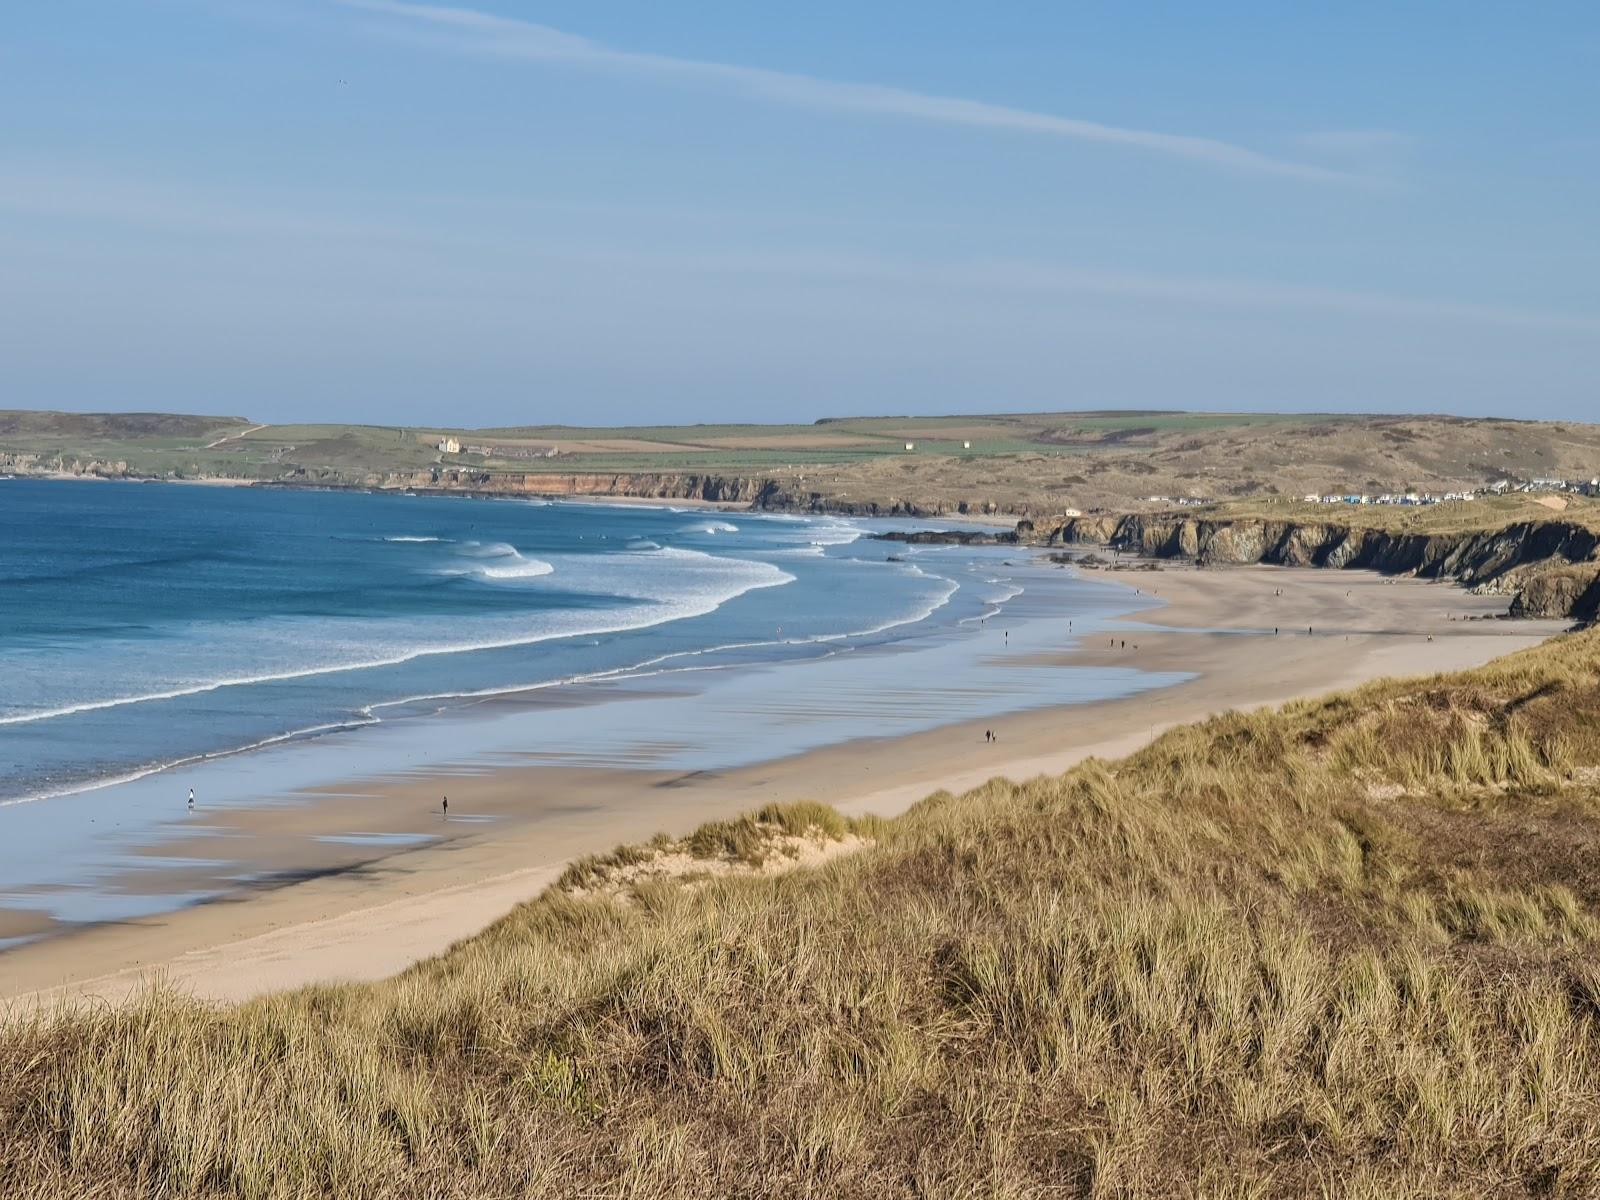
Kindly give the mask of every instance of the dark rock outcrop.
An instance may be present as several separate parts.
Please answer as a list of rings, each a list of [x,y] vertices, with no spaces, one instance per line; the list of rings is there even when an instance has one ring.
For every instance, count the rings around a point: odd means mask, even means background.
[[[916,530],[912,531],[893,531],[874,535],[880,540],[895,541],[909,544],[1014,545],[1023,540],[1019,531]]]

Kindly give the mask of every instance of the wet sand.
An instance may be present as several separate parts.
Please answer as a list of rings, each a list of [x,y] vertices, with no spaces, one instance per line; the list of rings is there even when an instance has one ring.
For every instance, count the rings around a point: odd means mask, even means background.
[[[381,979],[468,936],[548,885],[570,859],[778,801],[819,799],[850,813],[895,814],[941,787],[959,792],[999,775],[1017,779],[1064,770],[1086,757],[1126,754],[1166,727],[1232,708],[1247,708],[1346,687],[1377,677],[1461,669],[1538,642],[1563,628],[1562,623],[1475,619],[1503,612],[1503,600],[1469,595],[1450,585],[1351,573],[1255,567],[1205,571],[1175,564],[1155,572],[1091,572],[1158,597],[1166,606],[1122,619],[1116,634],[1061,653],[1017,652],[1010,666],[1041,671],[1092,664],[1197,672],[1187,683],[1126,699],[992,716],[894,739],[865,737],[822,750],[723,772],[678,773],[511,765],[384,777],[316,795],[316,802],[230,810],[217,815],[209,840],[167,841],[149,851],[163,864],[148,874],[152,889],[183,891],[187,858],[214,854],[218,835],[248,846],[253,877],[229,897],[154,917],[97,926],[0,953],[0,997],[123,996],[157,977],[204,998],[230,1000],[317,981]],[[451,796],[448,821],[438,810],[441,792]]]

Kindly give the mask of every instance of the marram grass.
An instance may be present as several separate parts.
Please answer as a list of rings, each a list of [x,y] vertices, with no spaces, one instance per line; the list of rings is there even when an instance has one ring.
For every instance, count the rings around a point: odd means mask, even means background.
[[[1600,1195],[1600,634],[1590,631],[1458,675],[1369,685],[1353,693],[1179,729],[1122,763],[1090,762],[1064,776],[932,796],[899,820],[873,823],[871,847],[813,870],[642,885],[627,898],[553,890],[443,955],[382,984],[312,988],[222,1008],[155,991],[122,1008],[84,1006],[0,1027],[0,1196],[315,1196],[1458,1197]],[[800,805],[701,830],[704,852],[753,858],[760,830],[845,832],[830,810]],[[578,872],[577,885],[634,859],[622,852]]]

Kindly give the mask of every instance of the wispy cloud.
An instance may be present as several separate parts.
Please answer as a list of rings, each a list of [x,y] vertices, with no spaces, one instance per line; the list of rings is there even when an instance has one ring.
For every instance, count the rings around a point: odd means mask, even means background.
[[[1565,312],[1467,301],[1238,278],[1152,274],[1090,268],[1063,262],[991,258],[921,262],[855,252],[765,252],[666,254],[621,250],[587,251],[565,245],[544,252],[576,262],[640,269],[653,268],[674,273],[761,276],[907,288],[921,297],[937,292],[968,298],[1020,297],[1062,299],[1084,297],[1127,300],[1140,304],[1161,304],[1197,312],[1232,311],[1275,314],[1288,309],[1394,322],[1462,326],[1501,327],[1600,336],[1600,316],[1589,312]]]
[[[543,25],[465,8],[387,0],[334,0],[342,6],[381,16],[414,31],[429,30],[440,44],[454,50],[534,61],[553,61],[721,86],[759,99],[821,109],[1038,135],[1128,148],[1215,167],[1322,183],[1372,183],[1371,179],[1352,172],[1284,159],[1219,139],[1129,128],[973,100],[929,94],[895,87],[834,81],[806,75],[748,66],[623,50]]]
[[[803,281],[844,287],[853,295],[876,288],[919,297],[942,294],[954,305],[985,304],[1008,297],[1042,302],[1101,297],[1200,313],[1233,311],[1260,314],[1297,310],[1381,321],[1451,326],[1521,328],[1600,339],[1600,314],[1239,278],[1126,272],[1051,260],[982,257],[923,260],[819,247],[802,250],[682,250],[594,241],[583,229],[556,233],[542,220],[532,234],[508,207],[490,219],[479,198],[473,202],[473,220],[438,219],[452,204],[435,198],[409,202],[391,195],[284,194],[268,198],[219,191],[191,181],[132,176],[74,166],[0,163],[0,212],[19,216],[20,240],[39,247],[68,245],[31,223],[40,219],[108,228],[143,227],[195,241],[219,239],[257,247],[268,241],[313,243],[321,254],[330,244],[389,257],[402,247],[440,252],[431,257],[485,287],[530,276],[529,265],[655,274],[666,288],[694,275],[729,279]],[[624,206],[617,210],[674,222],[702,215]],[[562,206],[540,206],[541,213],[558,213]]]

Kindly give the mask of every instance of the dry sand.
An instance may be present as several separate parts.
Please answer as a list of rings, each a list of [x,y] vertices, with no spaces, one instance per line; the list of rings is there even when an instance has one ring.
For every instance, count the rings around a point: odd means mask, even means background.
[[[1055,655],[1017,655],[1019,664],[1039,669],[1100,663],[1198,673],[1190,682],[1128,699],[1002,716],[979,714],[970,722],[892,740],[871,738],[738,770],[690,775],[523,767],[377,780],[302,804],[231,812],[221,817],[267,875],[261,884],[226,899],[173,913],[49,938],[0,956],[0,995],[50,1001],[81,994],[115,1000],[158,978],[205,998],[231,1000],[307,983],[381,978],[449,947],[548,886],[570,859],[666,831],[672,834],[776,800],[821,799],[848,813],[894,814],[941,787],[959,792],[999,775],[1019,779],[1065,770],[1086,757],[1125,755],[1166,727],[1214,714],[1347,687],[1376,677],[1458,670],[1535,643],[1563,628],[1560,623],[1472,619],[1503,611],[1503,602],[1437,584],[1358,573],[1250,567],[1214,571],[1174,566],[1158,571],[1101,574],[1160,597],[1167,606],[1126,620],[1126,648],[1095,644]],[[355,830],[438,837],[422,848],[357,850],[329,845],[322,861],[306,858],[313,837]],[[451,795],[451,820],[437,813],[440,792]],[[185,853],[179,842],[157,848],[162,855]]]

